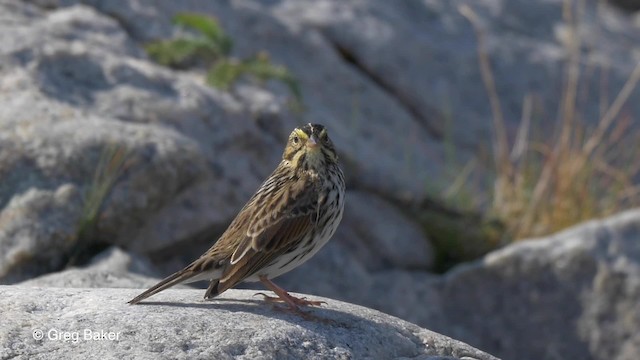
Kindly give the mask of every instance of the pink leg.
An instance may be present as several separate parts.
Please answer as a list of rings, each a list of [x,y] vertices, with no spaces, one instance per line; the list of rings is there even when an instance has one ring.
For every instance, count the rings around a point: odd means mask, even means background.
[[[264,296],[265,301],[272,302],[284,302],[288,304],[291,309],[297,312],[301,312],[299,306],[319,306],[327,302],[321,301],[311,301],[304,298],[299,298],[292,296],[286,291],[280,287],[264,276],[260,276],[260,281],[269,289],[275,293],[279,297],[271,297],[266,295],[262,293],[258,293]]]

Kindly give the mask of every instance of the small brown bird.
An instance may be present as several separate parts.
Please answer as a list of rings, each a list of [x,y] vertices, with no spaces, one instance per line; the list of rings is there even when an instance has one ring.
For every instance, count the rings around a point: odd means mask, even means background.
[[[343,174],[338,164],[338,156],[324,126],[317,124],[308,124],[294,130],[290,135],[280,163],[243,208],[215,244],[199,258],[183,269],[171,275],[133,299],[128,303],[135,304],[148,297],[177,284],[202,280],[211,280],[205,295],[206,299],[213,298],[243,281],[260,281],[279,297],[271,297],[264,295],[266,300],[286,302],[292,310],[299,311],[299,306],[312,305],[319,306],[322,302],[293,297],[270,280],[297,267],[309,259],[332,237],[342,218],[345,192],[345,184]]]

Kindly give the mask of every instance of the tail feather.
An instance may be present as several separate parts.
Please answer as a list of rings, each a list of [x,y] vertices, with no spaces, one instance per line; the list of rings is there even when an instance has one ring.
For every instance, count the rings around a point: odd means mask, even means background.
[[[207,299],[211,299],[215,297],[221,293],[218,289],[218,286],[220,281],[218,280],[212,279],[206,291],[204,298]]]
[[[187,281],[191,278],[198,274],[198,273],[191,270],[187,268],[177,272],[169,276],[131,300],[128,303],[133,305],[138,303],[142,300],[147,298],[155,294],[180,283]]]

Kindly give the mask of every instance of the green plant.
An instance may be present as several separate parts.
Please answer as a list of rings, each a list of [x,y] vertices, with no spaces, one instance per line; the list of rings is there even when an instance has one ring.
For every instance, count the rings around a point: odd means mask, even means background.
[[[183,28],[188,29],[193,32],[180,38],[156,41],[145,46],[148,55],[160,64],[177,68],[185,68],[198,63],[208,66],[207,83],[217,88],[228,90],[242,77],[247,76],[262,83],[272,80],[279,81],[287,87],[294,98],[292,105],[295,110],[303,110],[302,94],[296,79],[286,67],[271,63],[268,53],[260,52],[254,56],[242,59],[237,59],[229,57],[233,44],[231,38],[227,35],[214,18],[199,14],[191,13],[180,13],[174,19],[174,23]]]
[[[198,34],[174,39],[162,40],[146,44],[145,49],[149,56],[162,65],[173,67],[185,67],[196,60],[201,60],[209,63],[229,55],[232,48],[232,41],[224,32],[215,19],[197,14],[186,13],[182,13],[174,16],[174,24],[186,29],[190,29]]]
[[[106,197],[109,193],[117,180],[128,166],[128,151],[125,146],[115,145],[110,145],[102,151],[100,159],[96,167],[92,181],[84,195],[84,201],[82,213],[78,226],[78,230],[67,266],[78,264],[80,258],[94,240],[96,236],[96,228],[99,217],[100,210]]]

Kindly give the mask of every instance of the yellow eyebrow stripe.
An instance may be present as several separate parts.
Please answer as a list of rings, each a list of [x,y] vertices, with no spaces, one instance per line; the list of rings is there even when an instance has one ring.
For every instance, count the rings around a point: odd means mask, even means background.
[[[295,129],[296,134],[302,139],[308,139],[308,135],[303,131],[299,129]]]

